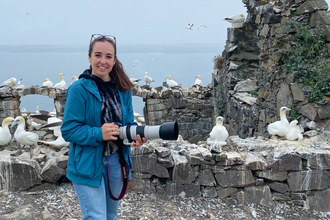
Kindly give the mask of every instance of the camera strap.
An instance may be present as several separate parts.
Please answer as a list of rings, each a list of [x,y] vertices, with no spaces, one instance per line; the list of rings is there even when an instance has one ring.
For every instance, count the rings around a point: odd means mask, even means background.
[[[129,176],[127,165],[125,160],[122,154],[120,153],[119,152],[120,156],[120,159],[119,159],[121,167],[122,179],[123,185],[121,191],[117,197],[113,195],[111,188],[110,181],[110,176],[109,172],[110,168],[109,169],[109,164],[108,162],[107,164],[107,173],[108,183],[109,193],[110,197],[114,200],[121,200],[125,195],[126,194],[129,180]],[[109,156],[107,156],[107,163],[108,161],[109,160]]]

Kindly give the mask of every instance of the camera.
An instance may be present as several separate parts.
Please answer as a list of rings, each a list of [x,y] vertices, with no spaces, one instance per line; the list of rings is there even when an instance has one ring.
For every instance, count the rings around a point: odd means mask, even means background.
[[[147,140],[160,138],[164,140],[177,140],[179,132],[179,130],[178,125],[176,121],[172,122],[166,122],[161,125],[155,126],[125,126],[119,127],[119,138],[123,140],[124,140],[124,144],[128,145],[133,141],[135,140],[136,135],[140,135],[141,138],[145,137]]]

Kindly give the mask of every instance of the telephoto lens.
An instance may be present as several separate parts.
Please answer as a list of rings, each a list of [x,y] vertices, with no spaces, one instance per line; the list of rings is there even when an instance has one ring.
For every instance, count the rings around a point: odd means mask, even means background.
[[[139,134],[141,138],[145,137],[147,140],[154,139],[173,140],[177,140],[179,134],[179,130],[178,125],[176,121],[172,122],[166,122],[161,125],[155,126],[124,126],[119,128],[120,132],[119,133],[119,138],[123,140],[124,140],[124,144],[128,145],[133,141],[135,140],[135,136]]]

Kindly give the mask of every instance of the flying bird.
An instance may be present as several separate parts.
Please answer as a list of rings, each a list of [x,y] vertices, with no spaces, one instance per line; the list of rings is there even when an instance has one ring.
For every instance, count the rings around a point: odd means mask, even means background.
[[[145,76],[144,79],[146,83],[146,85],[149,84],[149,87],[152,82],[156,82],[148,75],[148,72],[145,72]]]
[[[289,108],[285,107],[281,107],[280,110],[280,120],[272,123],[267,126],[267,130],[270,135],[277,135],[283,137],[288,133],[290,129],[290,125],[288,121],[286,116],[286,112],[292,110]]]
[[[198,30],[203,27],[207,28],[207,26],[205,25],[200,25],[197,30]]]
[[[211,132],[210,133],[210,139],[212,140],[221,141],[225,141],[228,137],[228,132],[224,126],[223,125],[224,118],[220,116],[219,115],[216,119],[216,125],[213,127]]]
[[[9,125],[13,123],[14,122],[14,118],[10,117],[6,117],[2,122],[2,127],[0,127],[0,146],[3,146],[7,144],[11,141],[12,137],[11,133],[9,129]]]
[[[199,75],[197,75],[197,79],[195,81],[195,85],[200,86],[202,85],[201,76]]]
[[[224,19],[224,20],[229,22],[233,24],[236,23],[241,23],[245,21],[245,16],[242,14],[237,14],[233,15],[231,17],[225,18]]]
[[[40,141],[40,142],[55,148],[58,149],[60,149],[65,146],[69,146],[70,143],[65,141],[63,137],[60,129],[62,124],[62,120],[58,118],[52,117],[54,118],[49,118],[47,121],[47,125],[42,126],[41,129],[46,128],[50,129],[48,130],[53,130],[54,135],[57,136],[56,140],[52,141]]]
[[[22,80],[22,78],[17,82],[16,86],[17,84],[16,88],[20,88],[18,89],[23,88],[26,87],[22,84],[20,84]]]
[[[166,80],[167,85],[170,87],[170,88],[179,86],[177,82],[171,79],[173,78],[170,76],[168,76]]]
[[[192,28],[194,24],[192,24],[188,23],[188,27],[187,25],[186,29],[190,30],[194,30]]]
[[[304,130],[301,126],[297,125],[298,123],[298,121],[296,120],[294,120],[290,122],[290,128],[289,132],[285,135],[286,139],[294,141],[295,140],[299,140],[297,141],[303,140],[303,134],[301,134],[305,131]]]
[[[14,133],[14,137],[16,141],[24,147],[26,145],[33,145],[37,146],[37,143],[39,139],[39,136],[35,133],[31,132],[27,132],[25,129],[25,119],[21,116],[17,116],[14,120],[13,124],[10,126],[13,127],[17,124],[18,125],[16,130]]]
[[[47,78],[45,78],[43,83],[43,87],[49,88],[53,88],[53,83]]]
[[[60,89],[66,89],[66,83],[63,78],[63,75],[65,74],[61,73],[59,75],[61,80],[58,84],[57,82],[54,87]]]
[[[6,80],[1,84],[0,88],[7,87],[12,87],[16,86],[16,78],[12,77],[12,78]]]

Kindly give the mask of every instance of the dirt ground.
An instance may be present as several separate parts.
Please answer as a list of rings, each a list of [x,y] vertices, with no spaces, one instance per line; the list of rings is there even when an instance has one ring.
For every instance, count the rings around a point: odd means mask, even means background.
[[[230,199],[192,198],[178,197],[168,197],[151,194],[139,194],[130,190],[120,204],[118,219],[127,219],[131,220],[136,219],[178,220],[211,219],[241,219],[245,220],[260,219],[267,219],[271,220],[275,219],[284,220],[319,220],[330,219],[330,213],[321,213],[313,211],[305,210],[301,207],[284,204],[277,204],[275,210],[264,206],[256,205],[237,204]],[[47,189],[37,188],[26,191],[12,192],[4,191],[0,191],[0,220],[20,219],[24,220],[49,219],[66,219],[64,220],[82,219],[78,202],[72,185],[69,181],[58,186],[46,186]]]

